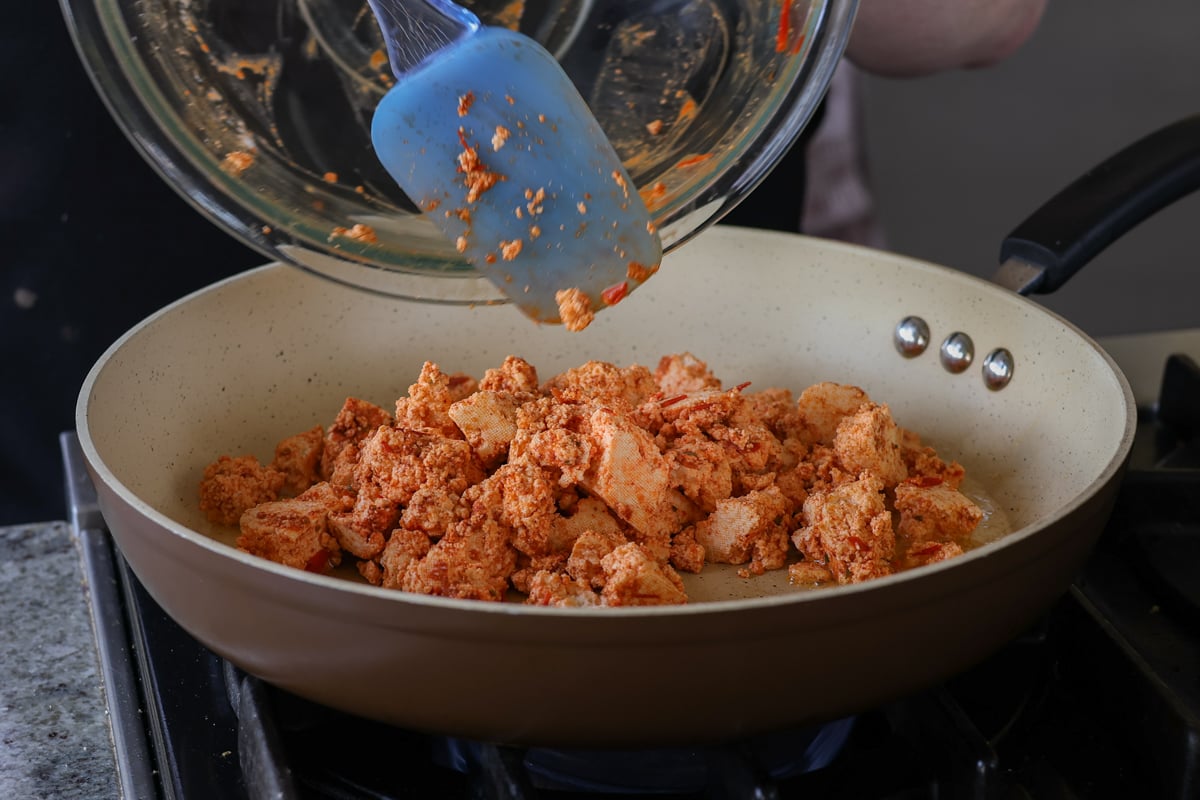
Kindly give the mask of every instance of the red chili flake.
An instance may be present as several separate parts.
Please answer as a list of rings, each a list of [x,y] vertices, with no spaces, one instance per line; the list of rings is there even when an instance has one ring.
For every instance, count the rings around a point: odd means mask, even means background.
[[[806,33],[802,33],[797,38],[797,39],[791,50],[792,55],[798,54],[802,48],[804,43],[806,40]]]
[[[847,537],[847,541],[853,546],[856,551],[862,552],[870,549],[868,544],[858,536],[851,535]]]
[[[677,168],[687,168],[695,166],[708,160],[713,157],[713,153],[706,153],[690,156],[679,161],[676,165]]]
[[[317,573],[324,573],[329,565],[330,555],[327,550],[322,549],[315,553],[307,562],[305,566],[306,571]]]
[[[601,293],[601,299],[608,305],[614,305],[621,301],[628,294],[628,282],[624,281],[604,289]]]
[[[692,96],[688,96],[678,112],[677,121],[682,122],[695,116],[699,107]]]
[[[686,399],[687,394],[678,394],[660,401],[659,403],[660,407],[664,407],[672,405]]]
[[[907,478],[906,483],[921,488],[928,488],[940,485],[945,481],[940,476],[924,475],[919,475]]]
[[[934,542],[927,544],[920,548],[910,551],[910,554],[916,556],[926,556],[933,555],[941,551],[943,544]]]
[[[736,385],[738,386],[733,387],[732,392],[740,392],[751,385],[751,381],[747,381]]]
[[[787,48],[787,42],[790,37],[791,29],[790,15],[791,9],[791,0],[781,0],[780,16],[775,48],[777,52],[783,53]]]

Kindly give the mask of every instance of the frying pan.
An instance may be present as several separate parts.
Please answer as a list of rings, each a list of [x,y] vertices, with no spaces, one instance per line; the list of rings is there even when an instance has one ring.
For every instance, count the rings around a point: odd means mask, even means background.
[[[1027,627],[1064,591],[1105,523],[1132,439],[1136,412],[1128,383],[1104,351],[1070,323],[1004,287],[943,267],[883,252],[800,236],[717,227],[670,257],[637,297],[605,312],[582,334],[531,324],[512,308],[410,303],[364,293],[279,265],[268,265],[190,295],[145,320],[112,346],[89,373],[78,401],[77,426],[103,514],[122,553],[155,600],[197,640],[253,675],[321,704],[406,727],[511,743],[641,746],[723,739],[842,716],[928,686],[979,661]],[[801,389],[823,380],[857,384],[947,457],[958,459],[989,506],[991,539],[959,558],[862,584],[811,589],[789,586],[781,573],[745,578],[715,564],[690,581],[691,604],[676,607],[559,609],[427,597],[377,588],[347,577],[309,574],[250,556],[230,546],[234,533],[209,526],[198,510],[197,487],[203,468],[220,454],[253,453],[268,461],[278,438],[330,421],[348,394],[389,406],[414,381],[424,360],[478,375],[513,353],[529,359],[544,378],[589,359],[653,365],[661,355],[684,351],[705,359],[726,384]],[[1006,274],[1050,287],[1139,219],[1200,183],[1200,117],[1184,121],[1131,147],[1044,206],[1006,245]],[[930,347],[902,355],[895,341],[898,323],[911,316],[925,321]],[[959,346],[943,358],[939,344],[953,334]],[[964,370],[966,337],[976,354]],[[992,352],[1012,357],[998,370]]]

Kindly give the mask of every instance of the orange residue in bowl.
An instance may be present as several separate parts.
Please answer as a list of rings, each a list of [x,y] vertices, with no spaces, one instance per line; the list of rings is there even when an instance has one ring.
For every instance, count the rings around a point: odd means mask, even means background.
[[[254,164],[255,158],[253,153],[244,151],[232,151],[225,156],[221,163],[220,168],[228,174],[234,177],[239,177]]]
[[[377,234],[371,226],[359,223],[349,228],[339,226],[334,228],[329,238],[331,240],[337,237],[345,238],[368,244],[372,244],[377,243],[378,239]]]

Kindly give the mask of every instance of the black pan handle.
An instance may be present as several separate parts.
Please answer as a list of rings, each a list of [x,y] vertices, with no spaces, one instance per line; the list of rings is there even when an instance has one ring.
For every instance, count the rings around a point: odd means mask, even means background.
[[[1200,187],[1200,114],[1182,119],[1143,138],[1101,163],[1048,201],[1011,232],[1001,245],[1002,270],[996,281],[1010,285],[1023,294],[1052,292],[1120,236],[1154,213]],[[1024,280],[1003,279],[1003,272],[1014,269],[1025,272]]]

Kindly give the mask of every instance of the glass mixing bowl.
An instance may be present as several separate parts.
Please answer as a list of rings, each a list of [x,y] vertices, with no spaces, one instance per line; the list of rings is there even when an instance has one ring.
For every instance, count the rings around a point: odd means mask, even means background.
[[[61,0],[84,63],[119,123],[156,169],[204,214],[265,255],[359,287],[395,296],[442,302],[498,302],[503,296],[465,262],[394,184],[373,155],[369,132],[373,108],[393,82],[381,36],[365,0]],[[677,247],[720,218],[761,181],[799,135],[822,99],[848,37],[858,0],[476,0],[462,3],[487,23],[518,29],[553,52],[587,100],[654,215],[666,251]]]

